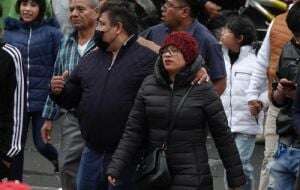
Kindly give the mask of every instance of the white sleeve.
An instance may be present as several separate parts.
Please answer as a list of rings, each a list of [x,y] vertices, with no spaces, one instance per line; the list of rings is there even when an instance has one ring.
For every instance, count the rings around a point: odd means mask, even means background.
[[[269,27],[267,32],[260,49],[258,52],[257,57],[257,67],[252,74],[249,87],[246,92],[247,92],[247,97],[248,101],[253,100],[258,100],[260,95],[261,94],[266,90],[267,86],[267,70],[269,62],[270,54],[270,31],[272,26],[272,22]]]

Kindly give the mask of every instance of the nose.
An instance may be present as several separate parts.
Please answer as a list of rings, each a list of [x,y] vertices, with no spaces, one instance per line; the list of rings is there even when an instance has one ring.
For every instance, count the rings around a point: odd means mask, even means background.
[[[78,13],[77,9],[72,9],[74,10],[70,10],[70,16],[77,16],[78,14]]]
[[[27,5],[26,5],[22,8],[26,11],[29,11],[30,9],[31,8]]]
[[[163,12],[167,9],[166,8],[165,2],[161,7],[161,11]]]

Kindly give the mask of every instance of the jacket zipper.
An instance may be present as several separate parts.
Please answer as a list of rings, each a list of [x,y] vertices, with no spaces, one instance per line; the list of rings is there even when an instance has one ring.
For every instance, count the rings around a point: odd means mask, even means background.
[[[26,92],[27,96],[27,108],[29,112],[29,87],[30,83],[29,79],[30,65],[30,56],[29,58],[30,52],[30,45],[32,34],[32,29],[30,26],[29,37],[27,43],[27,94]]]
[[[230,85],[229,96],[229,100],[230,114],[230,120],[229,118],[230,128],[232,125],[232,69],[233,65],[231,63],[230,70]]]
[[[103,87],[101,91],[101,93],[102,95],[104,91],[105,91],[107,85],[108,79],[109,81],[111,71],[115,63],[117,56],[116,54],[115,58],[114,56],[110,65],[107,70],[107,72],[105,78]],[[102,96],[100,102],[99,110],[101,109],[103,101],[103,96]]]

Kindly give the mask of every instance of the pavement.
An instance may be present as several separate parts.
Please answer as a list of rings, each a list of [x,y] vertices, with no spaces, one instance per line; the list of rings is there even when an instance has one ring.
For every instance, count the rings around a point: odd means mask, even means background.
[[[49,162],[43,157],[38,153],[34,146],[32,138],[31,133],[29,133],[25,151],[24,178],[24,182],[32,186],[34,190],[60,190],[60,183],[59,176],[54,173],[54,169],[50,162]],[[223,166],[216,149],[212,139],[208,137],[207,148],[209,155],[209,161],[214,182],[214,190],[224,190],[224,184],[223,180],[224,172]],[[254,155],[252,159],[253,164],[255,173],[255,178],[258,186],[259,175],[260,169],[263,157],[264,145],[257,144],[254,151]],[[53,143],[55,147],[59,148],[58,140],[59,138],[59,128],[55,128],[53,131],[52,143]]]

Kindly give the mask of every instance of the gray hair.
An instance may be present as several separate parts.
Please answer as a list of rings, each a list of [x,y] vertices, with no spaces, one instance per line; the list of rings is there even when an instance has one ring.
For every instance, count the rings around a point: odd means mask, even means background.
[[[91,7],[98,9],[100,8],[100,4],[99,0],[88,0]]]

